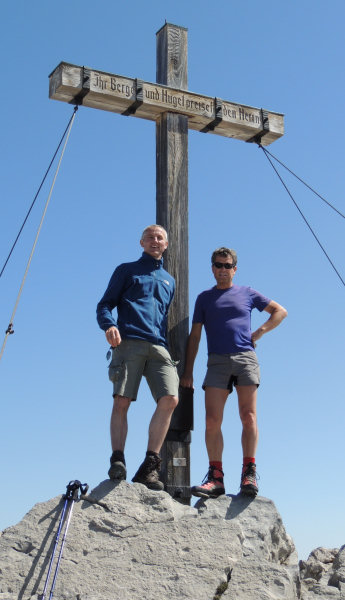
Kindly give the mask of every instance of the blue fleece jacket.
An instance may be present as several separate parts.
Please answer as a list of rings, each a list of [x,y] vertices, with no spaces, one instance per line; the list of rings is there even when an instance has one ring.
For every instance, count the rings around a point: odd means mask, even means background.
[[[163,259],[158,260],[143,252],[142,256],[138,261],[120,264],[115,270],[111,278],[106,291],[97,306],[97,320],[100,327],[105,331],[110,327],[115,325],[119,330],[122,338],[140,339],[167,347],[167,316],[169,307],[174,295],[175,285],[175,280],[163,267]],[[118,318],[117,324],[112,315],[112,310],[117,307]]]

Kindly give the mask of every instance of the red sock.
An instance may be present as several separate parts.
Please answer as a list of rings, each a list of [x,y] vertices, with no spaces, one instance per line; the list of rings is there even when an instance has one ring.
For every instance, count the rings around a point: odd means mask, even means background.
[[[222,461],[211,461],[209,462],[210,466],[211,466],[217,469],[217,470],[221,470],[222,472]]]

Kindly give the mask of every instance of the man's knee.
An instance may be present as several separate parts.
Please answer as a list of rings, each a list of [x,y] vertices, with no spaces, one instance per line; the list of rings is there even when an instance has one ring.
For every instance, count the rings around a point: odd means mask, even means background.
[[[254,411],[249,410],[240,414],[242,425],[245,429],[250,429],[257,426],[257,419],[256,412]]]
[[[177,396],[169,395],[162,397],[158,399],[157,404],[160,408],[164,408],[167,410],[172,411],[177,407],[179,400]]]
[[[214,431],[218,431],[221,427],[222,423],[222,415],[218,415],[215,413],[209,413],[211,414],[206,414],[206,430],[210,432]]]
[[[131,398],[115,395],[114,398],[114,410],[117,412],[127,412],[131,403]]]

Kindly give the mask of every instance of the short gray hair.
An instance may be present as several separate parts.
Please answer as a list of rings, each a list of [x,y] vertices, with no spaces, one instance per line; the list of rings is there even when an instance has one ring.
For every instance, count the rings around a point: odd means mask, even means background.
[[[215,250],[212,254],[211,261],[212,265],[213,265],[215,261],[217,256],[221,256],[225,258],[229,256],[231,256],[233,264],[235,267],[237,264],[237,254],[235,250],[227,248],[228,247],[220,247]]]
[[[158,228],[162,230],[164,232],[166,240],[168,240],[168,237],[167,232],[163,226],[157,224],[153,224],[148,226],[144,229],[144,230],[141,237],[141,240],[144,239],[145,235],[148,231],[149,230],[153,228]]]

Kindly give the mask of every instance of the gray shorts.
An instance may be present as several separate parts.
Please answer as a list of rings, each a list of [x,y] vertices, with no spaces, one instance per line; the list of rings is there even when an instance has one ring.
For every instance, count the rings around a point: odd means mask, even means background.
[[[167,395],[178,396],[179,378],[177,373],[176,364],[171,358],[167,349],[163,346],[140,340],[124,339],[121,344],[112,350],[112,359],[109,365],[109,378],[113,383],[113,396],[118,395],[130,398],[134,401],[136,399],[141,379],[144,374],[154,398],[157,402],[162,397]]]
[[[207,371],[202,387],[215,387],[223,389],[228,389],[230,394],[233,390],[233,386],[242,385],[255,385],[259,386],[260,382],[260,370],[256,354],[254,351],[241,352],[226,354],[210,354],[208,358]]]

